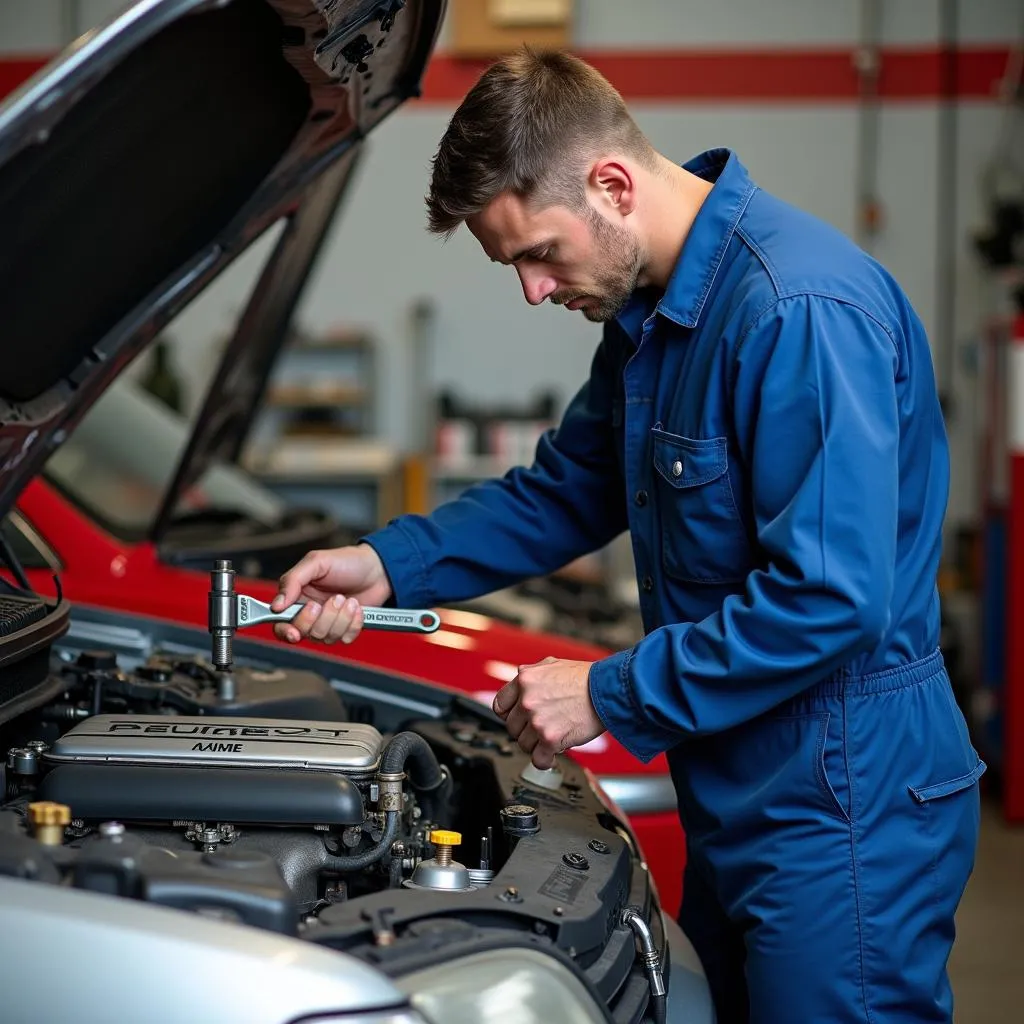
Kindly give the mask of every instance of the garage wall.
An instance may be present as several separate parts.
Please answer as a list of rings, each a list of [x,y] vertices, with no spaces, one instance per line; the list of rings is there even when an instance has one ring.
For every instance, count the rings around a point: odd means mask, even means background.
[[[504,399],[555,386],[566,401],[586,374],[600,329],[561,309],[527,306],[513,270],[490,264],[465,231],[444,245],[425,233],[423,201],[431,157],[457,100],[429,97],[395,115],[373,138],[350,201],[335,227],[300,314],[308,326],[319,329],[340,320],[369,324],[380,339],[386,405],[380,428],[396,444],[409,444],[417,393],[406,362],[411,306],[428,298],[435,313],[431,381],[483,400]],[[858,105],[849,97],[827,103],[813,95],[813,82],[800,99],[769,103],[726,97],[632,102],[638,121],[660,151],[680,161],[712,145],[733,147],[760,184],[853,234],[857,228]],[[588,53],[712,49],[734,56],[766,49],[849,48],[858,45],[863,7],[859,0],[719,0],[714,4],[693,0],[575,0],[574,46]],[[885,101],[878,123],[878,178],[885,223],[871,247],[903,283],[935,338],[946,324],[939,279],[939,105],[934,98]],[[977,183],[1003,118],[997,98],[974,97],[957,103],[955,323],[951,335],[959,345],[969,342],[984,311],[980,276],[965,236],[984,214]],[[0,53],[12,55],[47,52],[121,6],[111,0],[3,0],[0,4]],[[178,322],[181,367],[195,386],[209,370],[212,337],[227,328],[256,266],[256,258],[242,261],[210,296]],[[956,403],[950,425],[956,474],[949,518],[955,522],[973,511],[976,487],[971,461],[976,411],[966,359],[958,361],[953,387]],[[883,47],[934,48],[940,37],[940,0],[883,0],[880,33]],[[963,45],[1005,47],[1024,30],[1019,0],[969,0],[960,3],[958,38]]]

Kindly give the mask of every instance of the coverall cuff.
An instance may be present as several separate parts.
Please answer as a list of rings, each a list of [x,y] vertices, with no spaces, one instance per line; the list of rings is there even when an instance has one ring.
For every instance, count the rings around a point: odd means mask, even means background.
[[[635,701],[629,677],[629,665],[633,655],[633,650],[625,650],[593,663],[589,672],[589,690],[591,699],[598,716],[612,736],[631,754],[646,764],[675,743],[672,733],[647,720]]]
[[[364,543],[373,548],[381,559],[391,585],[392,595],[389,604],[396,606],[431,606],[437,603],[437,597],[430,583],[430,577],[425,559],[412,533],[407,530],[400,519],[393,519],[385,526],[360,538],[358,543]]]

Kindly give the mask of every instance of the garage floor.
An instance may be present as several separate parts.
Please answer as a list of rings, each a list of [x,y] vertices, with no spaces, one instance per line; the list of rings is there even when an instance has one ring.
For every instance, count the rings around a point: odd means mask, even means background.
[[[957,939],[950,963],[956,1008],[955,1018],[959,1024],[1019,1024],[1024,1018],[1024,827],[1011,828],[1003,820],[999,807],[992,801],[983,804],[982,830],[976,867],[960,907]]]

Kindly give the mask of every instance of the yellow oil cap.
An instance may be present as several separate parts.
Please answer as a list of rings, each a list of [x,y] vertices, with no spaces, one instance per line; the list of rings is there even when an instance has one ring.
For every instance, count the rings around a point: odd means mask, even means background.
[[[44,845],[57,846],[63,844],[64,832],[64,827],[71,822],[71,812],[69,806],[49,801],[40,801],[28,804],[28,817],[33,827],[35,839]]]
[[[34,825],[58,825],[63,826],[69,824],[71,820],[70,808],[65,805],[47,801],[42,801],[28,804],[29,818]]]
[[[428,835],[428,841],[434,845],[456,846],[461,844],[462,837],[460,833],[454,831],[444,830],[432,830]]]

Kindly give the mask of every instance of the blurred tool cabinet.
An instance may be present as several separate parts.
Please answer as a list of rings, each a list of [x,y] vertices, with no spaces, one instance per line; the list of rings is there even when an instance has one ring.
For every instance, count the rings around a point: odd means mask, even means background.
[[[300,333],[293,338],[279,359],[244,459],[245,465],[263,484],[292,503],[323,508],[335,516],[342,525],[363,529],[384,522],[402,510],[402,466],[398,451],[377,439],[377,355],[373,337],[359,328],[344,326],[316,335]]]

